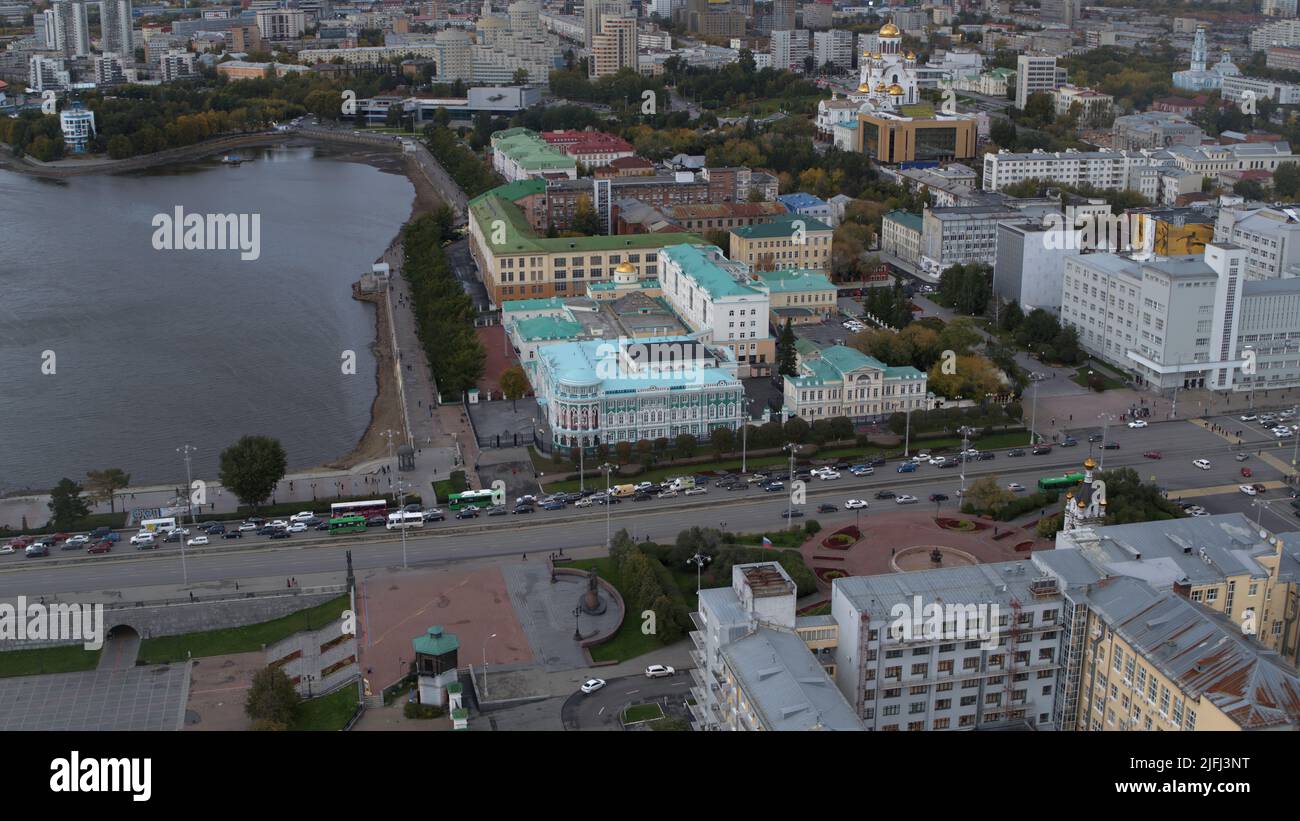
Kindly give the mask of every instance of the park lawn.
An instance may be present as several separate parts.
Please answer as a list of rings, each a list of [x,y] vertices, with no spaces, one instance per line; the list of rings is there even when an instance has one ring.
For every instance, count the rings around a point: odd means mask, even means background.
[[[1027,446],[1028,431],[1023,430],[992,433],[990,435],[969,439],[969,446],[983,450],[991,450]],[[910,449],[914,453],[924,450],[935,450],[941,448],[960,448],[962,444],[962,438],[953,436],[932,439],[912,440]]]
[[[152,664],[183,661],[190,657],[205,657],[255,651],[303,630],[319,628],[328,622],[338,618],[340,613],[349,607],[350,601],[348,595],[341,595],[320,605],[273,620],[235,628],[222,629],[148,639],[140,642],[139,661]]]
[[[647,721],[651,721],[664,718],[664,714],[659,704],[655,703],[628,706],[624,712],[623,717],[623,724],[629,724]]]
[[[663,648],[663,644],[655,636],[643,634],[641,630],[642,623],[638,614],[625,613],[623,622],[615,636],[606,642],[589,648],[592,659],[597,662],[614,662],[632,659]],[[595,570],[598,576],[611,584],[623,594],[622,580],[618,576],[613,560],[608,557],[590,559],[582,559],[571,562],[567,566],[583,570]]]
[[[356,684],[349,684],[328,695],[304,701],[297,706],[294,719],[289,729],[296,731],[340,731],[345,727],[354,713],[358,703]]]
[[[17,650],[0,653],[0,678],[56,673],[77,672],[96,669],[100,655],[100,650],[87,650],[78,644]]]
[[[1088,379],[1088,373],[1090,370],[1102,378],[1103,390],[1110,390],[1123,389],[1125,386],[1123,382],[1114,378],[1107,371],[1095,366],[1084,366],[1077,369],[1071,381],[1085,388],[1089,388]]]

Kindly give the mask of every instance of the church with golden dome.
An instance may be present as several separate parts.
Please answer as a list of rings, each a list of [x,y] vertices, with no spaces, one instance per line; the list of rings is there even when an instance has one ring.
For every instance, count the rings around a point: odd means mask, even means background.
[[[900,106],[916,104],[920,98],[916,54],[903,49],[901,30],[892,22],[887,22],[878,33],[878,51],[864,52],[860,60],[860,78],[856,93],[850,93],[849,99],[859,104],[860,110],[867,112],[883,112],[896,111]]]
[[[1064,502],[1062,530],[1067,531],[1104,524],[1107,504],[1105,482],[1094,478],[1094,472],[1097,468],[1097,462],[1090,456],[1083,462],[1084,476],[1082,484],[1066,493]]]

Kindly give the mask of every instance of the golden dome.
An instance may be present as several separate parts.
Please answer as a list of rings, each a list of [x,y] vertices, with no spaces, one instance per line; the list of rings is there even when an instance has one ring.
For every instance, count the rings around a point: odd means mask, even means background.
[[[616,273],[625,274],[636,273],[636,267],[629,262],[625,261],[617,266],[615,270]]]
[[[1077,507],[1081,509],[1087,508],[1086,507],[1086,503],[1083,499],[1079,499],[1077,503]]]
[[[882,93],[886,92],[886,87],[883,82],[879,82],[876,87],[874,91]]]
[[[866,94],[871,92],[871,86],[867,83],[863,83],[858,86],[858,92]]]
[[[879,52],[872,52],[870,56],[871,56],[872,59],[877,60],[881,59],[881,53]]]
[[[891,22],[887,22],[880,30],[878,34],[883,37],[897,37],[900,35],[900,31],[896,25]]]
[[[1095,460],[1090,456],[1086,458],[1086,459],[1083,465],[1087,470],[1091,470],[1096,468],[1097,464]]]
[[[907,60],[915,60],[916,56],[913,52],[909,50],[905,56]]]
[[[895,83],[890,86],[888,90],[888,94],[892,96],[901,96],[905,93],[903,88],[899,84]]]

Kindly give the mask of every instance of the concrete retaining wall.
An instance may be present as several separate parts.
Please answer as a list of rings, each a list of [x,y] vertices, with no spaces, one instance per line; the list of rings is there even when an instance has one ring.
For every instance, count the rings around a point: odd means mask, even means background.
[[[340,595],[343,588],[336,589],[251,595],[229,599],[136,606],[105,606],[104,625],[106,630],[123,625],[131,627],[144,639],[250,625],[279,618],[323,603]],[[81,644],[80,640],[60,641],[0,641],[0,651],[66,644]]]

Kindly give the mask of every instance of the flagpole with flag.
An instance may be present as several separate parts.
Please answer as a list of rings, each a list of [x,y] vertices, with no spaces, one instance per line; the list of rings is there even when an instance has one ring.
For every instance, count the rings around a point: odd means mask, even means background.
[[[762,540],[762,546],[768,548],[773,547],[773,544],[769,537],[764,536]]]

